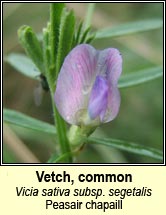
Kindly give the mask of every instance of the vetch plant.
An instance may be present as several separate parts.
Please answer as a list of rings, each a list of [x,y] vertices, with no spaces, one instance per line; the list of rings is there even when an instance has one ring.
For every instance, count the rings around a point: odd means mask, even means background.
[[[85,129],[88,135],[91,131],[102,123],[108,122],[114,119],[118,113],[119,108],[120,104],[120,98],[119,91],[117,87],[119,77],[122,71],[122,59],[121,55],[117,49],[111,48],[106,49],[102,51],[95,50],[92,46],[86,44],[82,44],[75,47],[66,57],[62,66],[57,80],[57,84],[55,94],[55,103],[58,110],[64,120],[71,124],[76,125],[80,127],[80,129]],[[73,144],[74,139],[70,142]]]
[[[118,48],[110,47],[100,50],[88,44],[100,38],[115,37],[160,28],[162,27],[162,20],[154,20],[140,21],[123,25],[115,28],[101,30],[92,33],[90,22],[94,8],[94,4],[89,4],[89,10],[85,22],[81,22],[77,26],[75,15],[73,11],[68,11],[63,3],[50,3],[50,19],[45,29],[44,27],[41,42],[30,26],[23,26],[19,28],[18,33],[19,40],[26,52],[27,56],[13,53],[6,57],[6,61],[13,66],[17,70],[28,77],[39,80],[42,76],[42,86],[50,92],[51,97],[54,121],[54,126],[25,115],[14,110],[4,109],[4,122],[14,124],[23,127],[55,135],[56,139],[56,144],[60,144],[60,153],[52,152],[52,155],[48,161],[50,163],[64,162],[65,163],[72,163],[85,144],[99,144],[104,146],[111,147],[140,155],[148,156],[162,161],[162,152],[157,149],[127,141],[107,138],[92,137],[91,134],[102,124],[111,122],[117,116],[120,106],[120,97],[119,88],[131,87],[154,79],[162,76],[162,67],[156,67],[148,68],[144,70],[121,76],[122,70],[122,56]],[[31,68],[30,72],[27,68]]]

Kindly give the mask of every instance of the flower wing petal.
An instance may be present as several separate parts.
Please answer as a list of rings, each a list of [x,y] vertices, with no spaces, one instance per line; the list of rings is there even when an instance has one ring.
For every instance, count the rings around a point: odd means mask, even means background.
[[[92,89],[89,101],[88,110],[89,115],[92,120],[96,118],[97,117],[99,117],[102,122],[103,119],[107,108],[108,96],[108,84],[106,79],[101,76],[97,76],[94,84]]]
[[[121,100],[120,95],[118,88],[114,86],[115,87],[109,87],[108,96],[107,111],[106,109],[105,115],[103,119],[103,123],[105,123],[113,120],[117,115],[119,111],[120,105]]]
[[[108,122],[114,119],[117,115],[119,111],[120,103],[120,94],[117,86],[119,77],[120,77],[122,70],[122,57],[119,51],[120,50],[118,50],[114,48],[109,48],[99,52],[97,67],[97,74],[103,75],[106,79],[108,82],[109,89],[108,92],[108,98],[107,109],[105,113],[105,115],[103,119],[103,122]]]

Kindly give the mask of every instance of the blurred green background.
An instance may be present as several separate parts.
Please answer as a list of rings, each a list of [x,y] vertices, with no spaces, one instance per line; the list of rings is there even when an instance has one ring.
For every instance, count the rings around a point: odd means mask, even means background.
[[[95,131],[94,135],[126,140],[148,146],[163,150],[163,78],[159,79],[131,88],[121,90],[121,107],[118,117],[113,121],[103,125]],[[109,47],[115,47],[119,49],[123,56],[123,74],[135,72],[139,70],[155,66],[162,65],[163,59],[163,46],[162,29],[126,36],[120,37],[113,39],[104,39],[96,40],[92,43],[96,49],[103,49]],[[3,76],[3,107],[13,109],[19,111],[28,115],[47,122],[53,123],[51,103],[49,93],[43,92],[42,102],[40,106],[36,106],[34,100],[34,91],[39,84],[35,81],[27,78],[17,72],[8,64],[4,63]],[[22,25],[30,25],[36,33],[42,32],[42,28],[45,27],[49,18],[49,3],[3,3],[3,46],[4,56],[12,52],[25,53],[18,42],[17,33],[18,28]],[[59,150],[58,145],[55,144],[56,138],[52,136],[13,126],[8,127],[4,127],[3,150],[4,150],[3,162],[27,162],[20,155],[23,151],[16,147],[17,141],[26,146],[29,151],[41,162],[46,162],[54,151]],[[92,25],[94,29],[99,29],[133,21],[155,18],[163,18],[163,3],[97,3],[92,20]],[[86,145],[83,151],[75,162],[82,163],[155,163],[160,161],[146,157],[120,151],[102,146],[98,146]],[[67,7],[74,10],[78,21],[83,20],[86,14],[88,4],[84,3],[66,3]]]

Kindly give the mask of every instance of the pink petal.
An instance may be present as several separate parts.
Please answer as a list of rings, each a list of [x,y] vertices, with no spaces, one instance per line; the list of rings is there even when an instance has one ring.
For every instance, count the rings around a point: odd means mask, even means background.
[[[103,50],[99,52],[98,61],[96,71],[97,69],[97,74],[104,75],[106,78],[110,83],[111,84],[115,86],[117,83],[122,71],[122,57],[119,51],[120,50],[118,50],[114,48],[109,48],[104,50]]]
[[[65,59],[57,80],[57,86],[55,94],[55,102],[58,110],[61,115],[68,123],[77,125],[81,123],[83,117],[87,114],[89,114],[89,116],[92,120],[99,116],[101,122],[108,122],[114,119],[118,113],[120,104],[120,95],[117,86],[118,80],[120,75],[122,71],[122,58],[119,51],[114,48],[109,48],[102,51],[97,51],[91,46],[86,44],[82,44],[75,47],[68,55]]]
[[[97,66],[97,73],[99,73],[105,77],[108,82],[109,89],[108,92],[108,98],[107,109],[105,113],[105,115],[102,121],[103,122],[108,122],[114,119],[117,115],[119,111],[120,103],[120,96],[119,91],[117,87],[118,80],[121,74],[122,70],[122,57],[120,53],[117,49],[113,48],[109,48],[99,52],[99,54]]]
[[[61,115],[68,123],[73,124],[78,124],[79,119],[77,119],[77,113],[87,108],[89,94],[96,76],[96,69],[95,71],[97,61],[96,56],[96,50],[91,46],[86,44],[82,44],[77,46],[69,53],[65,59],[61,69],[58,77],[56,90],[55,93],[55,100],[56,106],[58,110]]]
[[[106,109],[105,115],[102,122],[105,123],[113,120],[117,115],[119,111],[120,103],[121,99],[120,98],[120,94],[118,89],[117,86],[111,87],[109,87],[108,96],[107,111]]]

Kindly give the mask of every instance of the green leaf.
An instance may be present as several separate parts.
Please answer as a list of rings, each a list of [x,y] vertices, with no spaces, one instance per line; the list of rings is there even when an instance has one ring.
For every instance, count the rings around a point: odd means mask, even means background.
[[[53,154],[49,159],[47,162],[48,163],[57,163],[55,161],[58,159],[59,155],[57,154]]]
[[[113,147],[117,149],[129,152],[133,152],[131,153],[142,155],[151,157],[159,160],[163,160],[163,156],[162,152],[156,149],[148,147],[138,144],[122,140],[113,139],[105,138],[100,139],[100,138],[89,137],[87,140],[94,144],[99,144],[104,145],[109,147]]]
[[[3,147],[3,163],[18,163],[17,159],[16,158],[10,149],[9,150],[6,144],[4,144]]]
[[[86,43],[88,44],[92,42],[95,38],[95,33],[94,33],[86,39]]]
[[[80,43],[79,41],[80,44],[85,42],[88,35],[90,31],[91,27],[87,28],[83,33],[81,38],[80,39]]]
[[[56,130],[54,126],[47,123],[33,118],[19,112],[12,110],[8,109],[4,109],[3,112],[3,118],[4,122],[11,124],[13,124],[22,127],[34,130],[44,132],[51,134],[56,134]]]
[[[42,49],[40,43],[37,38],[36,34],[33,31],[31,27],[27,26],[21,26],[18,31],[18,34],[19,40],[21,44],[25,50],[27,54],[32,60],[36,66],[40,71],[42,73],[44,73],[43,56]]]
[[[37,68],[33,62],[29,58],[22,54],[11,53],[13,54],[9,54],[5,59],[5,61],[15,68],[17,71],[24,75],[33,79],[38,79],[38,77],[40,74],[39,70]]]
[[[160,19],[152,19],[150,20],[146,20],[133,22],[119,25],[118,26],[105,29],[100,30],[96,32],[96,39],[104,38],[108,38],[127,35],[130,34],[141,32],[152,30],[160,28],[162,28],[163,24],[163,21]]]
[[[75,46],[79,44],[85,43],[89,43],[93,41],[95,39],[95,35],[94,31],[93,33],[90,33],[91,29],[91,27],[89,27],[83,31],[82,26],[83,28],[83,23],[81,22],[78,27],[78,31],[77,29],[75,40],[73,42],[75,43],[73,43],[74,45],[72,46]]]
[[[79,42],[79,41],[82,30],[83,25],[83,21],[81,21],[78,26],[78,28],[76,32],[76,37],[74,42],[74,46],[75,46],[80,43]]]
[[[87,13],[85,17],[84,25],[85,29],[90,27],[93,14],[95,7],[95,3],[90,3],[88,4]]]
[[[50,43],[49,45],[50,41],[50,23],[48,23],[47,26],[47,28],[44,28],[43,31],[43,52],[44,64],[47,78],[48,77],[50,77],[49,74],[49,67],[51,63],[51,56]]]
[[[65,162],[66,158],[69,158],[67,157],[72,156],[76,154],[76,152],[67,152],[67,153],[60,155],[54,154],[56,155],[51,156],[51,158],[46,162],[49,163],[54,163]]]
[[[148,69],[147,69],[136,72],[131,73],[121,76],[120,80],[119,78],[118,87],[121,88],[129,87],[133,86],[147,82],[160,77],[163,75],[163,69],[160,67],[156,67]]]
[[[57,74],[58,74],[65,57],[66,57],[70,50],[71,50],[73,41],[75,26],[75,17],[73,11],[70,11],[70,12],[64,15],[64,19],[61,24],[60,29],[60,34],[58,50],[56,65],[56,70]],[[65,10],[64,13],[66,12]]]
[[[50,39],[51,55],[51,60],[52,64],[55,64],[56,58],[58,51],[59,38],[60,28],[61,18],[62,12],[64,8],[64,3],[51,3],[50,6]]]

